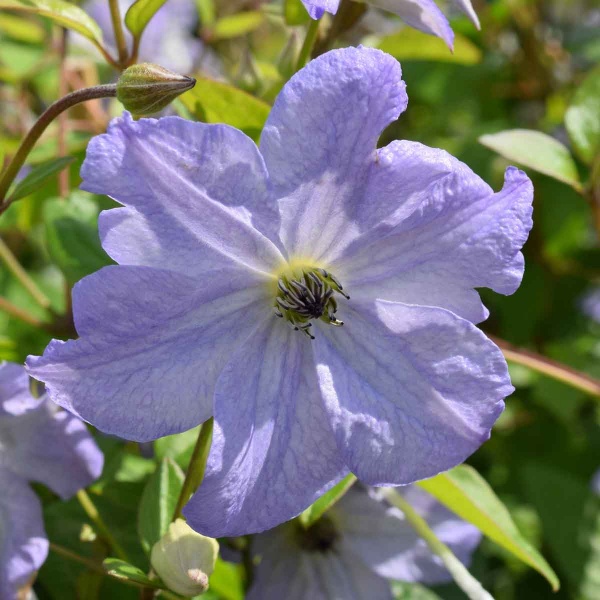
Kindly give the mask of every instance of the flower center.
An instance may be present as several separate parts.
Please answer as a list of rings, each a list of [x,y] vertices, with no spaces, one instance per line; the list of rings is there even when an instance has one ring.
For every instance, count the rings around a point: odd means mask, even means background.
[[[329,272],[321,268],[306,268],[297,272],[282,274],[278,279],[274,310],[276,316],[285,320],[296,330],[301,331],[314,340],[314,336],[308,331],[312,326],[311,320],[318,319],[335,326],[342,326],[343,322],[335,317],[338,307],[334,294],[339,293],[347,299],[350,297],[343,291],[341,283]]]
[[[315,552],[324,553],[332,550],[339,538],[339,534],[332,520],[327,516],[323,516],[307,529],[298,524],[296,532],[296,540],[301,549],[308,552]]]

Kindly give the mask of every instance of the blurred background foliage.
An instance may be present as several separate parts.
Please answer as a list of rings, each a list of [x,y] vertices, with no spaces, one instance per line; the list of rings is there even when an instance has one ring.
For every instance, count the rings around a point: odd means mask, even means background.
[[[600,283],[600,185],[598,145],[590,151],[584,138],[600,121],[600,3],[593,0],[476,0],[474,4],[481,21],[480,33],[458,13],[451,18],[457,41],[452,55],[441,41],[406,27],[390,14],[357,4],[352,19],[339,28],[335,45],[363,44],[379,47],[401,60],[409,96],[408,111],[382,135],[381,145],[400,137],[443,148],[460,158],[496,189],[500,187],[505,166],[515,161],[525,167],[535,184],[534,228],[525,249],[526,269],[522,287],[510,298],[482,291],[491,315],[482,328],[488,333],[600,378],[600,325],[582,311],[582,298]],[[543,577],[487,540],[478,550],[471,571],[498,600],[545,598],[600,599],[600,498],[591,489],[591,478],[600,465],[600,399],[517,364],[510,363],[515,390],[490,439],[469,461],[501,497],[524,536],[545,555],[561,579],[562,589],[554,594]],[[36,285],[37,300],[5,261],[0,272],[0,359],[22,362],[28,354],[40,354],[51,337],[73,336],[69,297],[72,284],[109,262],[98,242],[97,215],[113,201],[78,191],[78,172],[89,137],[104,130],[109,119],[122,110],[116,101],[93,101],[69,111],[68,117],[51,126],[30,156],[28,169],[64,155],[74,160],[58,174],[52,174],[0,217],[0,237]],[[182,96],[170,110],[196,120],[231,123],[257,140],[273,99],[292,71],[293,59],[303,39],[307,18],[298,1],[197,0],[199,22],[189,24],[189,32],[203,41],[207,60],[201,62],[196,88]],[[0,154],[9,157],[42,110],[66,91],[116,79],[116,73],[99,55],[50,20],[6,8],[0,0]],[[155,442],[153,458],[146,448],[98,437],[108,457],[105,473],[89,492],[109,517],[120,542],[141,569],[149,567],[138,538],[138,501],[145,486],[151,485],[158,464],[185,467],[195,438],[194,432]],[[137,598],[137,590],[106,579],[52,551],[35,587],[38,598]],[[87,524],[88,519],[76,502],[62,503],[40,487],[46,510],[49,539],[88,557],[105,557],[106,549]],[[239,567],[220,562],[206,598],[241,599],[242,577]],[[460,598],[462,593],[453,584],[432,589],[397,583],[394,588],[398,599]],[[582,125],[568,107],[583,105],[589,111]],[[492,135],[514,129],[540,131],[563,145],[527,132]]]

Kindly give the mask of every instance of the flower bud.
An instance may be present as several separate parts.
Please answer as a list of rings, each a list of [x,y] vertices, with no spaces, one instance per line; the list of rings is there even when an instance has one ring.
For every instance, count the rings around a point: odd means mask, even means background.
[[[164,108],[179,95],[194,87],[196,81],[192,78],[174,73],[153,63],[142,63],[130,66],[122,73],[117,83],[117,98],[134,116],[139,117],[158,112]]]
[[[219,548],[219,544],[215,539],[203,536],[191,529],[183,519],[179,519],[171,523],[167,532],[152,548],[151,557],[151,563],[153,568],[170,590],[187,597],[191,597],[204,593],[208,588],[208,577],[213,571]]]

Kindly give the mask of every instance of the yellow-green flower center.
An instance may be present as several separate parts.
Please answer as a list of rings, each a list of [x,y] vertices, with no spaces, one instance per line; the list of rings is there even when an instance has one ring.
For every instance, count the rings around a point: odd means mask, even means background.
[[[338,309],[337,301],[334,296],[337,293],[349,299],[340,282],[330,273],[323,268],[313,267],[305,268],[294,271],[290,271],[280,274],[277,281],[277,290],[274,305],[274,311],[276,316],[285,320],[296,330],[301,331],[314,340],[314,336],[308,331],[312,326],[312,319],[319,319],[331,325],[342,326],[343,322],[337,319],[335,315]]]

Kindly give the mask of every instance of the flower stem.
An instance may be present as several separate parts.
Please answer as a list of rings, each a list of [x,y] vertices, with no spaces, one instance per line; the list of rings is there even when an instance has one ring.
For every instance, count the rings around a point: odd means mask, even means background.
[[[127,555],[123,549],[113,536],[101,516],[95,505],[85,490],[81,489],[76,494],[78,501],[87,515],[92,521],[96,527],[100,536],[107,542],[118,557],[123,560],[129,562]]]
[[[12,203],[11,199],[6,197],[9,188],[36,142],[52,121],[63,112],[74,105],[93,99],[116,96],[116,84],[105,84],[75,91],[54,102],[41,115],[23,140],[11,162],[0,177],[0,215]]]
[[[118,0],[108,0],[110,9],[111,19],[116,41],[120,66],[125,66],[128,56],[128,51],[123,29],[119,7]]]
[[[0,310],[21,321],[39,329],[47,330],[48,324],[41,321],[10,302],[4,298],[0,296]]]
[[[507,361],[516,363],[531,369],[551,378],[587,393],[597,398],[600,398],[600,381],[588,375],[561,363],[525,349],[519,348],[504,340],[492,336],[488,336],[501,350]]]
[[[0,237],[0,260],[5,264],[8,269],[18,280],[37,303],[45,310],[49,310],[51,305],[50,301],[19,263],[14,255],[4,241]]]
[[[408,522],[425,541],[431,551],[441,559],[456,583],[471,600],[493,600],[492,596],[484,589],[480,582],[473,577],[462,563],[456,557],[448,547],[436,536],[427,523],[404,498],[395,489],[387,488],[384,493],[387,500],[402,511]]]
[[[199,487],[204,477],[207,461],[212,439],[214,419],[211,416],[201,427],[198,436],[188,468],[181,492],[179,496],[172,520],[174,521],[181,516],[183,508],[191,496]]]
[[[305,65],[309,58],[316,41],[320,22],[320,20],[311,19],[307,29],[305,38],[296,63],[294,72],[298,71]]]

